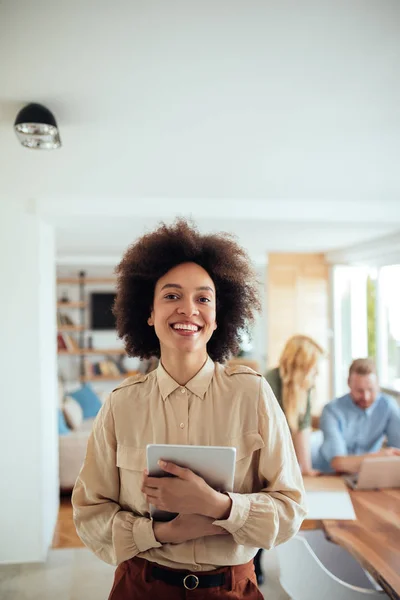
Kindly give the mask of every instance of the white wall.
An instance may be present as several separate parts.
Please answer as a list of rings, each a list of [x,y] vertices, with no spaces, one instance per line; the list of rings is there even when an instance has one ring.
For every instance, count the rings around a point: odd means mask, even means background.
[[[267,264],[258,264],[256,267],[256,271],[260,286],[260,296],[262,307],[261,313],[257,315],[254,325],[252,338],[253,346],[252,357],[259,362],[260,373],[265,374],[267,367],[267,329],[266,306]],[[267,262],[267,256],[264,261]]]
[[[35,204],[0,198],[0,265],[2,288],[0,296],[0,329],[1,333],[0,358],[2,385],[0,431],[0,562],[7,563],[44,561],[46,556],[56,522],[58,507],[58,471],[56,378],[55,361],[54,272],[54,242],[52,228],[41,222],[35,213]]]
[[[54,228],[42,222],[37,223],[39,239],[39,252],[38,256],[39,264],[39,336],[40,376],[40,396],[42,468],[42,492],[43,546],[45,551],[50,547],[58,514],[59,500],[58,432],[57,424],[57,411],[58,405],[56,376],[57,364],[54,305],[56,297],[55,292],[55,243]]]

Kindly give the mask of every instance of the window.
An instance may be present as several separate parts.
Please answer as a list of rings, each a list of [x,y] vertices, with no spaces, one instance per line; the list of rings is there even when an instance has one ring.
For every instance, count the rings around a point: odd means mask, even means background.
[[[334,343],[335,395],[342,395],[347,392],[347,383],[349,366],[353,359],[367,356],[369,343],[368,336],[367,284],[369,273],[368,269],[363,267],[335,266],[333,282],[334,288]]]
[[[366,281],[366,291],[367,313],[367,326],[368,356],[376,360],[377,356],[376,349],[376,340],[377,306],[376,298],[377,290],[377,269],[368,273]]]
[[[379,270],[378,283],[378,310],[377,327],[378,349],[378,366],[381,383],[383,386],[395,389],[400,391],[400,265],[384,266]]]
[[[336,266],[333,273],[334,311],[334,339],[335,395],[343,395],[347,390],[347,377],[349,365],[353,359],[368,356],[376,361],[380,382],[383,387],[400,391],[400,264],[378,268],[373,268],[350,266]]]

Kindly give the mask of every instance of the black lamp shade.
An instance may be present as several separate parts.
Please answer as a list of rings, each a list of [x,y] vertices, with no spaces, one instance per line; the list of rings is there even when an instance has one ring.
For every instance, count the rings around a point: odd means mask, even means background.
[[[57,125],[54,115],[44,106],[36,103],[31,103],[20,110],[15,120],[14,127],[17,136],[23,146],[34,149],[54,149],[61,146],[61,142]]]

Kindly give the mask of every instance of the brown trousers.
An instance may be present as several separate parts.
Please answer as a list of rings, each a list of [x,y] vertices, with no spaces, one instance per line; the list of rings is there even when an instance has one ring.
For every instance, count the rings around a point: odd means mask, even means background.
[[[209,588],[199,588],[192,590],[188,590],[183,586],[177,586],[169,584],[163,581],[157,580],[152,577],[152,563],[136,557],[120,564],[115,571],[114,583],[108,600],[201,600],[224,599],[237,600],[241,599],[254,600],[263,600],[263,596],[258,588],[255,574],[253,560],[246,564],[229,567],[225,567],[205,573],[210,574],[225,573],[225,585]],[[182,571],[182,579],[189,573]],[[205,572],[194,572],[194,575],[200,575]],[[176,570],[168,569],[169,571],[180,572]]]

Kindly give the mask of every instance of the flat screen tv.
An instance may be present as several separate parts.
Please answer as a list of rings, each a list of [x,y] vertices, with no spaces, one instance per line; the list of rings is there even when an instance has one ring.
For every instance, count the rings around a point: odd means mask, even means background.
[[[91,293],[91,330],[115,330],[116,328],[115,318],[112,312],[112,309],[116,294],[114,293],[96,293]]]

